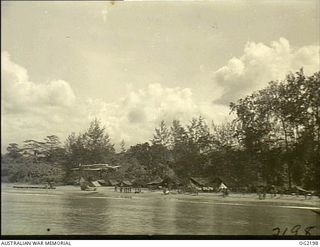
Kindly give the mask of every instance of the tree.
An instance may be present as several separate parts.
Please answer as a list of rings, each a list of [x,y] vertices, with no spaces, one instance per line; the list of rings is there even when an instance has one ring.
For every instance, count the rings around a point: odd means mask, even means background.
[[[55,135],[49,135],[51,136],[47,136],[44,140],[44,153],[48,162],[54,162],[52,163],[60,162],[64,157],[64,151],[65,151],[62,147],[62,145],[60,139]]]
[[[22,157],[22,153],[21,155],[22,150],[19,147],[17,143],[10,143],[8,147],[7,146],[7,150],[9,158],[16,160]]]
[[[318,72],[311,76],[306,78],[302,69],[294,74],[290,73],[284,81],[273,81],[269,83],[269,86],[244,98],[239,100],[236,104],[231,102],[231,110],[237,114],[236,125],[237,126],[236,133],[247,152],[250,152],[252,156],[258,159],[262,165],[258,170],[261,175],[266,179],[270,178],[279,171],[287,175],[288,184],[290,188],[294,184],[301,184],[303,180],[303,174],[307,172],[313,176],[320,175],[317,163],[319,159],[319,107],[320,103],[319,92],[320,81]],[[272,157],[277,155],[279,157],[276,162]],[[274,163],[277,163],[279,167],[274,167]],[[276,176],[280,177],[281,173]]]
[[[211,137],[209,128],[207,124],[202,116],[199,116],[198,119],[194,118],[193,117],[188,126],[187,124],[187,133],[189,141],[189,144],[191,148],[195,148],[198,152],[205,152],[209,151],[212,147],[212,139]]]
[[[80,133],[77,135],[73,133],[67,137],[65,146],[67,159],[66,158],[65,166],[68,175],[70,173],[70,169],[81,164],[107,163],[112,160],[115,152],[114,146],[111,142],[109,135],[105,132],[105,128],[100,126],[100,122],[96,119],[91,122],[89,127],[85,133]]]
[[[38,141],[34,140],[30,139],[32,140],[28,140],[24,141],[23,151],[23,155],[28,159],[33,161],[35,163],[39,162],[39,160],[38,158],[45,154],[45,143],[43,142]]]
[[[120,151],[121,153],[125,153],[126,151],[125,145],[125,141],[123,139],[120,143]]]
[[[235,135],[236,129],[235,125],[230,122],[223,123],[218,125],[213,122],[212,123],[212,140],[215,148],[218,149],[230,149],[238,147],[239,143],[238,140]]]
[[[152,158],[150,152],[150,144],[146,142],[146,143],[141,144],[137,144],[133,146],[131,146],[127,152],[128,157],[132,157],[136,158],[141,166],[148,167],[152,164]]]
[[[173,158],[176,161],[183,157],[188,151],[189,149],[189,141],[187,132],[185,128],[181,125],[180,121],[176,120],[173,120],[171,128],[172,141],[171,146]]]
[[[82,139],[83,147],[85,151],[84,163],[99,163],[108,162],[115,151],[114,149],[114,145],[111,143],[109,135],[105,131],[105,127],[101,127],[99,122],[96,118],[91,122],[87,131],[83,134]]]
[[[155,129],[155,135],[154,133],[153,138],[151,141],[153,145],[162,145],[166,147],[169,147],[171,140],[171,136],[170,132],[165,123],[166,122],[162,120],[159,127]]]
[[[185,129],[181,124],[179,120],[173,120],[171,128],[172,142],[173,147],[175,147],[181,144],[186,144],[188,141],[188,137],[187,133]]]

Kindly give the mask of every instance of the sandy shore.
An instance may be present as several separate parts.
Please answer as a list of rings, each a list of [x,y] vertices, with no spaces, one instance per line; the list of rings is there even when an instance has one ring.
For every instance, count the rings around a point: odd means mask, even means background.
[[[199,201],[210,203],[232,204],[236,205],[239,204],[261,205],[273,205],[291,207],[304,207],[312,209],[316,208],[320,208],[320,198],[316,196],[305,198],[305,196],[299,195],[280,195],[274,196],[270,194],[267,194],[265,199],[259,200],[258,194],[252,193],[231,193],[227,196],[223,198],[222,193],[209,193],[187,194],[189,193],[181,194],[177,193],[177,191],[170,191],[170,193],[166,195],[160,190],[153,191],[143,188],[141,193],[135,193],[133,188],[131,193],[124,193],[116,192],[113,187],[100,187],[94,192],[81,191],[79,186],[57,186],[55,190],[22,189],[17,189],[13,188],[13,184],[2,184],[2,192],[6,191],[14,193],[39,193],[62,194],[67,194],[71,196],[90,194],[95,193],[101,197],[141,199],[151,199],[158,197],[168,200],[181,200],[196,203]]]
[[[296,196],[290,195],[280,195],[274,196],[270,194],[267,194],[265,199],[260,200],[257,194],[253,193],[231,193],[227,196],[223,197],[221,193],[209,193],[187,194],[180,194],[175,191],[171,191],[171,192],[165,196],[161,190],[153,191],[146,189],[142,189],[142,193],[134,193],[133,189],[131,193],[125,193],[115,192],[113,187],[100,187],[97,192],[107,192],[107,195],[111,196],[120,197],[143,198],[162,197],[168,199],[186,200],[190,201],[191,200],[195,202],[199,199],[214,203],[214,202],[229,203],[244,203],[265,204],[273,205],[274,204],[288,206],[303,206],[313,208],[320,208],[320,198],[316,196],[311,197],[306,199],[305,196],[300,195]]]

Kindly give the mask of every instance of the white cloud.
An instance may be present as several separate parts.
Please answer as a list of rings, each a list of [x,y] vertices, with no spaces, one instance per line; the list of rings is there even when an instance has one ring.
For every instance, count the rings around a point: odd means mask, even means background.
[[[1,52],[1,76],[2,90],[1,95],[2,119],[2,141],[4,146],[11,142],[21,142],[27,139],[41,139],[50,134],[57,134],[64,137],[65,131],[71,129],[69,125],[71,125],[81,116],[81,112],[74,116],[73,109],[76,104],[77,99],[71,87],[66,81],[60,80],[54,80],[44,83],[36,83],[29,80],[29,77],[26,69],[12,61],[8,52]]]
[[[191,89],[187,88],[166,88],[158,84],[149,84],[146,88],[130,92],[118,101],[112,104],[108,104],[101,100],[93,100],[91,99],[87,101],[87,111],[91,114],[91,118],[97,117],[105,124],[108,132],[113,139],[115,143],[119,143],[123,138],[128,145],[133,145],[139,142],[144,142],[150,140],[154,132],[154,128],[158,126],[161,120],[165,120],[169,126],[174,119],[180,120],[183,124],[187,124],[191,118],[201,115],[205,117],[208,121],[214,120],[217,122],[224,121],[228,112],[228,107],[219,105],[214,105],[209,102],[199,104],[193,100]]]
[[[27,139],[43,139],[46,135],[55,134],[63,139],[72,132],[84,131],[88,126],[89,122],[94,118],[100,119],[111,137],[113,142],[118,144],[123,138],[129,146],[141,142],[149,141],[155,129],[163,119],[170,125],[173,119],[178,119],[185,124],[192,118],[201,114],[209,120],[221,121],[225,118],[228,108],[223,106],[214,106],[208,101],[200,104],[194,101],[191,89],[187,88],[166,88],[159,84],[150,84],[146,87],[136,91],[130,90],[117,101],[112,103],[107,103],[103,100],[90,98],[86,99],[77,98],[69,84],[62,80],[55,80],[45,83],[35,83],[29,80],[27,70],[13,62],[7,52],[2,52],[2,76],[3,90],[2,99],[3,103],[2,130],[2,139],[5,148],[11,142],[21,143]]]
[[[17,64],[12,61],[8,52],[2,52],[1,54],[2,74],[1,72],[2,90],[3,110],[10,113],[24,111],[46,106],[59,107],[71,106],[75,101],[75,95],[70,85],[66,82],[62,80],[53,80],[46,83],[35,83],[29,80],[28,74],[26,69]]]
[[[214,85],[218,87],[221,91],[219,97],[214,101],[217,102],[226,104],[232,101],[234,101],[255,90],[262,88],[271,80],[279,80],[284,79],[286,74],[297,71],[302,67],[303,67],[306,74],[309,75],[319,70],[319,46],[306,46],[299,48],[294,48],[290,46],[289,41],[284,38],[280,38],[279,41],[273,41],[270,46],[260,43],[248,42],[244,49],[244,54],[239,58],[231,58],[226,65],[215,71],[213,75],[214,81]]]
[[[85,130],[92,119],[96,118],[100,119],[115,144],[119,144],[122,139],[129,145],[150,140],[155,128],[164,119],[169,125],[173,119],[178,119],[185,125],[193,117],[201,115],[209,121],[222,122],[228,117],[229,110],[227,103],[236,100],[248,93],[265,86],[268,81],[283,78],[290,71],[296,71],[303,66],[306,73],[309,74],[319,70],[319,47],[313,46],[306,46],[299,48],[293,48],[285,38],[278,41],[272,42],[270,46],[259,43],[250,42],[246,45],[242,56],[230,59],[227,64],[213,73],[214,83],[208,86],[208,90],[215,90],[216,103],[212,103],[213,98],[207,98],[196,101],[191,88],[174,87],[170,88],[157,83],[151,84],[135,91],[128,85],[127,93],[120,95],[118,100],[108,104],[105,100],[88,98],[84,99],[76,96],[68,82],[58,79],[43,83],[35,83],[30,80],[26,69],[12,61],[9,54],[5,52],[1,52],[2,72],[2,140],[4,149],[10,141],[20,143],[27,139],[41,139],[50,134],[57,134],[63,141],[68,134]]]

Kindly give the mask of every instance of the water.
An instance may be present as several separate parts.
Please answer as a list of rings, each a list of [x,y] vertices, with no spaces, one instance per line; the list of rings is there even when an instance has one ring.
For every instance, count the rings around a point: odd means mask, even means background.
[[[320,216],[309,209],[319,206],[319,201],[315,200],[303,202],[301,198],[297,201],[287,202],[282,200],[278,201],[259,201],[253,196],[245,199],[240,197],[232,196],[225,198],[215,195],[206,196],[178,195],[165,195],[155,192],[147,192],[139,194],[122,194],[114,192],[109,188],[99,188],[98,192],[81,192],[78,187],[67,186],[59,187],[55,190],[37,190],[14,189],[7,185],[2,188],[2,218],[1,227],[3,235],[66,235],[123,235],[184,234],[193,235],[197,234],[212,235],[272,235],[276,233],[275,227],[280,227],[281,233],[288,227],[286,235],[293,235],[291,228],[297,225],[302,225],[297,234],[304,235],[306,227],[315,226],[310,232],[313,235],[320,235]]]

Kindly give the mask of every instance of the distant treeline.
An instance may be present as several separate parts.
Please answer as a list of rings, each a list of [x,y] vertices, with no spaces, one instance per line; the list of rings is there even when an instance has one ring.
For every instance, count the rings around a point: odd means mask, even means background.
[[[261,183],[289,188],[296,184],[310,190],[320,190],[320,71],[307,78],[301,70],[294,74],[289,74],[284,81],[271,81],[267,87],[233,103],[230,103],[231,112],[235,114],[235,120],[222,124],[208,123],[201,116],[191,119],[187,125],[182,125],[177,119],[170,123],[161,122],[150,141],[132,146],[127,151],[123,140],[121,144],[121,151],[116,152],[114,146],[104,128],[98,120],[92,121],[88,129],[82,133],[77,134],[73,133],[68,136],[63,145],[56,135],[47,136],[43,141],[26,140],[21,148],[15,143],[9,144],[6,154],[2,155],[2,181],[15,182],[44,182],[48,180],[53,180],[58,183],[72,183],[75,177],[71,169],[81,164],[105,163],[122,166],[119,170],[108,174],[100,174],[111,179],[126,179],[138,181],[145,183],[155,179],[173,176],[178,177],[182,180],[191,176],[211,178],[219,177],[233,188],[239,188]]]

